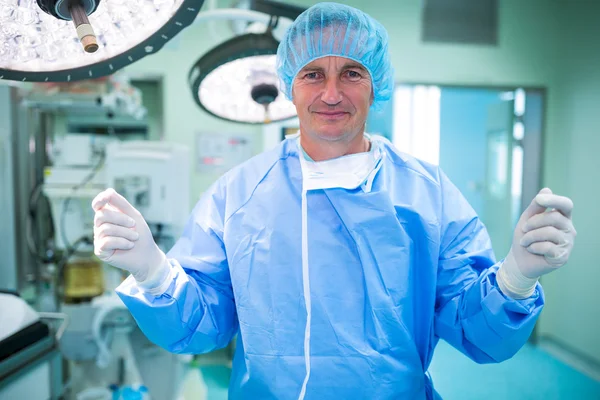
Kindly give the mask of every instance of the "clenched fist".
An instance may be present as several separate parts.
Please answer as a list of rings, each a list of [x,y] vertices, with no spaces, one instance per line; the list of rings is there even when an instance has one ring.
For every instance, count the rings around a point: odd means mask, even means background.
[[[553,194],[550,189],[546,188],[541,190],[521,216],[514,233],[511,249],[497,276],[498,284],[504,293],[515,298],[527,298],[533,293],[538,278],[559,268],[567,262],[573,247],[576,234],[571,218],[573,203],[569,198]]]

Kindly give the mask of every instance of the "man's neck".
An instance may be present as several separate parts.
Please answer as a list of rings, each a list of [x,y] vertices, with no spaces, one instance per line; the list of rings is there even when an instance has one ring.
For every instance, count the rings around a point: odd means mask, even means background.
[[[364,136],[364,132],[357,135],[349,141],[342,140],[336,141],[319,140],[307,134],[303,134],[301,130],[301,144],[302,148],[311,159],[315,161],[324,161],[340,157],[346,155],[370,151],[370,141]]]

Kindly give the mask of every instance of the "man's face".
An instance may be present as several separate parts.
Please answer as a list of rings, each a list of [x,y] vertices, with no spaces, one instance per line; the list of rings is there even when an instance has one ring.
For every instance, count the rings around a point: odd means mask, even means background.
[[[363,133],[369,109],[373,99],[371,80],[369,73],[361,64],[343,57],[327,56],[313,61],[303,68],[296,77],[293,84],[293,102],[296,107],[302,132],[314,138],[328,141],[351,140],[359,134]]]

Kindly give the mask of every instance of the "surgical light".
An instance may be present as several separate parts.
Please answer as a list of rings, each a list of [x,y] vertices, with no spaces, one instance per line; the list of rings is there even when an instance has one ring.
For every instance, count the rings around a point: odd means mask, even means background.
[[[60,82],[96,78],[108,75],[158,50],[184,28],[194,21],[205,0],[0,0],[0,79],[43,82]]]
[[[248,15],[247,21],[266,24],[260,33],[255,32],[239,35],[215,47],[199,59],[189,72],[188,81],[195,101],[202,109],[219,118],[235,122],[254,124],[260,124],[285,120],[296,116],[295,106],[281,93],[279,80],[276,71],[276,54],[279,43],[273,36],[283,21],[295,19],[304,9],[299,7],[279,2],[263,0],[253,0],[250,5],[251,10],[243,10],[229,11],[230,17],[235,20],[244,19],[244,14]],[[199,14],[199,19],[221,16],[211,11]]]
[[[227,41],[208,52],[194,65],[189,75],[189,82],[193,96],[198,105],[210,114],[229,121],[256,124],[283,120],[296,116],[295,106],[280,93],[278,79],[276,73],[275,56],[278,43],[268,31],[263,34],[246,34]]]

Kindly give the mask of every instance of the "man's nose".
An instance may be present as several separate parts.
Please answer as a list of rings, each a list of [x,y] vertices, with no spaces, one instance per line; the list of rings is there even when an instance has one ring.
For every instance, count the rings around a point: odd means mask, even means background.
[[[321,100],[325,103],[329,105],[335,105],[340,103],[343,97],[340,89],[338,80],[334,78],[330,78],[325,81],[325,88],[321,96]]]

